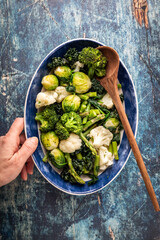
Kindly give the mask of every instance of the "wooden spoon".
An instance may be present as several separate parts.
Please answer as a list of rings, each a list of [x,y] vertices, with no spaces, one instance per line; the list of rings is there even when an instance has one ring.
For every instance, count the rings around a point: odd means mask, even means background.
[[[149,176],[145,165],[133,133],[130,125],[126,115],[122,104],[120,99],[117,84],[117,78],[119,66],[119,56],[117,52],[112,48],[105,46],[103,46],[98,47],[98,48],[107,59],[108,61],[106,68],[106,76],[100,79],[98,79],[103,87],[105,88],[109,95],[110,95],[117,110],[123,126],[129,142],[133,152],[139,168],[144,181],[150,197],[154,207],[156,211],[160,211],[159,205]]]

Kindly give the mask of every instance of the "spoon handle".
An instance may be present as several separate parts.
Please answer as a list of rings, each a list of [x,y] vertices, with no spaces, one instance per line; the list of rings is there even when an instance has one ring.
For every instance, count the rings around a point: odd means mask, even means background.
[[[112,98],[117,110],[126,134],[133,152],[139,168],[145,184],[150,197],[154,207],[157,212],[160,211],[160,209],[155,193],[149,176],[145,165],[142,157],[138,146],[133,133],[127,117],[124,110],[123,106],[119,97],[118,91],[117,91]]]

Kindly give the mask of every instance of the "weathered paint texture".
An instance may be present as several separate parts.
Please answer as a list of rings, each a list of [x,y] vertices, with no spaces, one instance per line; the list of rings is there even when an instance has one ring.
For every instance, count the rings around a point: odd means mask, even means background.
[[[14,119],[19,116],[23,116],[23,111],[26,92],[30,81],[35,70],[47,53],[55,47],[66,40],[85,36],[102,42],[116,49],[127,67],[133,79],[137,93],[139,106],[139,124],[137,140],[160,204],[160,79],[159,75],[160,69],[160,50],[159,46],[160,14],[160,4],[158,0],[150,0],[143,10],[148,9],[147,18],[149,22],[145,28],[146,20],[142,19],[142,27],[135,19],[134,15],[133,3],[138,1],[112,0],[37,0],[28,0],[24,1],[12,0],[0,0],[0,54],[1,58],[0,67],[0,135],[5,134]],[[36,169],[27,182],[23,182],[19,177],[10,184],[0,189],[0,240],[29,240],[33,239],[46,240],[105,240],[109,239],[124,240],[160,240],[160,215],[155,212],[149,198],[134,158],[132,153],[128,162],[121,174],[107,187],[98,193],[87,196],[71,196],[61,192],[50,185],[40,174]]]

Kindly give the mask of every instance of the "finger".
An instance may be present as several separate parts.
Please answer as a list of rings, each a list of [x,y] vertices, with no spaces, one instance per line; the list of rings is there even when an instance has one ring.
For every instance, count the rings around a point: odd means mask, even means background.
[[[19,136],[20,138],[20,144],[23,145],[26,140],[25,134],[23,133]]]
[[[38,139],[36,137],[32,137],[32,138],[27,139],[19,150],[17,154],[18,154],[18,158],[20,162],[22,165],[23,166],[27,160],[33,153],[36,149],[38,144]]]
[[[27,162],[26,169],[28,174],[32,175],[33,174],[34,164],[34,163],[31,157],[30,157]]]
[[[15,138],[20,135],[24,127],[24,119],[22,118],[16,118],[12,125],[11,126],[7,134],[6,135],[10,137]]]
[[[21,177],[25,182],[27,179],[27,172],[26,165],[24,165],[24,167],[22,169],[21,173]]]

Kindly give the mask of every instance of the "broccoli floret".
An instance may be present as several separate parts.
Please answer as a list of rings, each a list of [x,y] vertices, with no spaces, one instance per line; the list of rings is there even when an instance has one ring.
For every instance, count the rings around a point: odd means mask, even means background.
[[[48,121],[44,119],[43,112],[39,112],[41,113],[36,113],[36,115],[35,120],[40,122],[41,126],[40,125],[40,129],[42,132],[46,132],[52,130],[52,129]]]
[[[68,112],[70,113],[66,113],[62,115],[61,120],[61,121],[64,126],[65,127],[66,127],[69,132],[74,132],[72,133],[79,134],[82,130],[82,121],[80,116],[74,112]]]
[[[100,83],[99,81],[94,78],[90,81],[92,82],[92,86],[90,90],[92,92],[97,92],[98,95],[103,95],[107,92],[106,91]]]
[[[59,122],[57,122],[55,126],[55,132],[57,136],[58,136],[60,140],[67,139],[69,136],[70,135],[67,129]]]
[[[105,67],[106,69],[107,60],[105,56],[104,57],[101,51],[95,48],[89,47],[85,47],[87,48],[83,48],[79,55],[78,60],[82,63],[83,63],[88,66],[88,74],[91,79],[93,78],[94,74],[98,77],[102,77],[105,76],[106,72]]]
[[[50,117],[55,115],[56,120],[58,121],[58,118],[57,118],[54,106],[54,104],[50,105],[44,108],[46,109],[43,110],[43,114],[45,119],[49,119]]]
[[[68,65],[67,60],[65,58],[57,57],[53,57],[52,60],[52,62],[48,63],[47,66],[50,70],[51,69],[55,68],[59,66],[64,66]]]
[[[36,113],[36,115],[35,120],[40,122],[40,130],[43,132],[47,132],[54,129],[54,127],[56,123],[57,121],[58,123],[59,118],[54,108],[53,104],[46,107],[45,108],[42,112]]]
[[[78,61],[78,57],[79,55],[78,50],[77,52],[76,48],[70,48],[66,53],[64,56],[64,57],[69,63],[71,67],[76,61]]]

